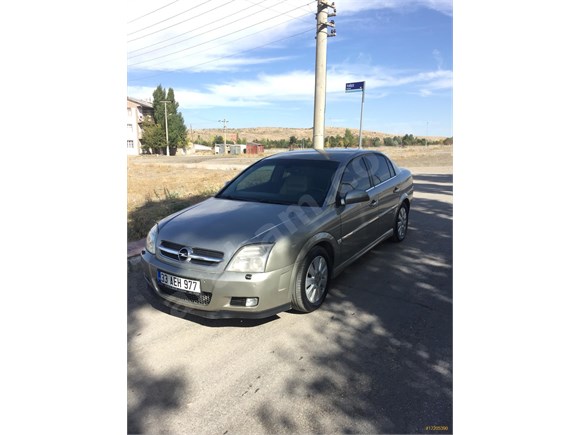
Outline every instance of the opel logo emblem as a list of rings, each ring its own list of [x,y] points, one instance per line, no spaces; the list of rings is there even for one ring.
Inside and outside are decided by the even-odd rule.
[[[188,249],[184,247],[179,250],[178,257],[179,261],[181,261],[183,262],[188,260],[189,256],[189,251]]]

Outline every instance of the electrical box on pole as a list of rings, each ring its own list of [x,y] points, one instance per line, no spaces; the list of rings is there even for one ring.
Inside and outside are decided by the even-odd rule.
[[[328,17],[336,15],[335,2],[330,3],[326,0],[318,0],[316,18],[317,22],[316,27],[316,54],[315,77],[314,113],[313,130],[313,145],[315,149],[324,149],[324,130],[326,98],[326,69],[327,47],[327,38],[336,35],[335,24],[333,20],[328,21]],[[327,8],[331,8],[334,12],[328,13]],[[329,35],[328,31],[328,27],[332,27]]]

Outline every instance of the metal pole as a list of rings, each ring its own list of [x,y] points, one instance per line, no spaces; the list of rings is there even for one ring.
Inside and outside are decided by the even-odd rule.
[[[226,136],[227,134],[226,129],[226,125],[229,121],[228,120],[224,118],[223,120],[218,120],[218,122],[222,122],[223,124],[223,135],[224,149],[224,153],[227,153],[227,140]]]
[[[365,88],[365,83],[363,80],[363,86],[361,104],[360,126],[359,129],[359,149],[362,148],[362,133],[363,113],[364,102]]]

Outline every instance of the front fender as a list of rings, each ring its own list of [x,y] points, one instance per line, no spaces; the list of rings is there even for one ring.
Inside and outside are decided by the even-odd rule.
[[[321,244],[326,248],[330,247],[333,251],[328,253],[331,258],[335,258],[338,251],[339,253],[339,246],[337,240],[329,233],[323,232],[317,234],[309,239],[304,245],[297,255],[292,271],[290,283],[290,291],[294,290],[298,277],[298,271],[302,262],[312,248]]]

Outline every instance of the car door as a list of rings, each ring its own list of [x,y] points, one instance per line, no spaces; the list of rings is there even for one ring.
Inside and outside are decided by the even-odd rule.
[[[365,162],[369,171],[373,186],[372,191],[378,202],[377,211],[378,214],[376,222],[376,238],[380,237],[393,227],[396,211],[399,203],[400,193],[397,178],[396,180],[394,169],[384,154],[372,153],[364,156]]]
[[[369,201],[341,206],[340,214],[341,224],[341,238],[340,240],[342,261],[345,261],[354,256],[371,244],[376,238],[376,219],[378,215],[378,199],[376,192],[372,192],[369,174],[365,163],[361,155],[352,160],[346,167],[342,177],[339,189],[339,196],[343,199],[345,194],[352,190],[360,190],[367,191],[370,197]]]

